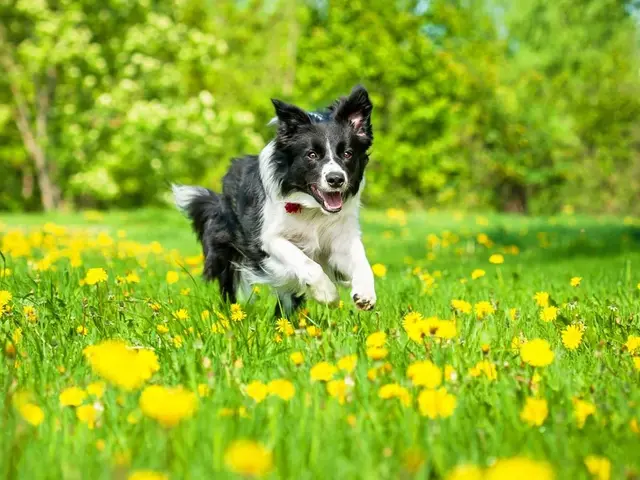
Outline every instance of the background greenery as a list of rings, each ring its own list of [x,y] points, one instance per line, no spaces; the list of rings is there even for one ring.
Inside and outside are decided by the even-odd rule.
[[[614,0],[415,0],[183,0],[177,1],[6,0],[0,4],[0,209],[17,211],[66,207],[134,207],[165,202],[168,181],[193,182],[217,188],[231,156],[258,152],[272,133],[265,125],[273,113],[268,97],[280,97],[310,108],[323,106],[360,81],[373,93],[376,136],[367,192],[367,203],[389,206],[388,192],[394,191],[394,204],[552,213],[561,210],[620,213],[639,213],[640,173],[640,93],[637,2]]]

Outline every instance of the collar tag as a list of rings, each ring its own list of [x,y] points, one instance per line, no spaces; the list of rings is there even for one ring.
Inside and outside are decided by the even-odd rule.
[[[302,211],[302,205],[297,203],[291,203],[287,202],[289,203],[285,203],[285,211],[290,214],[294,214],[299,213]]]

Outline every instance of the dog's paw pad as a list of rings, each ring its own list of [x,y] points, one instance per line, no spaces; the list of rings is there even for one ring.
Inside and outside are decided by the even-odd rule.
[[[356,295],[353,295],[353,300],[357,308],[358,308],[362,310],[368,311],[373,309],[375,305],[375,300],[369,299],[364,297],[360,297],[358,294],[354,294]]]

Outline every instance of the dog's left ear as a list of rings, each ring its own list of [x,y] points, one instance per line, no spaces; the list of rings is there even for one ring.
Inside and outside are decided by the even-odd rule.
[[[358,137],[362,137],[368,140],[372,140],[373,136],[370,118],[373,107],[367,91],[361,84],[353,88],[348,97],[340,99],[332,108],[336,121],[348,123],[354,130]]]

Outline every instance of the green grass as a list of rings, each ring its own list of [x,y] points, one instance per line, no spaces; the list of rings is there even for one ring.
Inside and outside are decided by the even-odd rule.
[[[224,462],[224,452],[233,439],[254,439],[273,452],[273,468],[268,478],[444,478],[456,464],[490,465],[498,458],[522,455],[552,464],[558,478],[590,478],[583,460],[588,455],[602,455],[612,462],[612,479],[640,471],[639,434],[632,431],[629,421],[640,416],[640,375],[624,345],[629,335],[640,335],[640,232],[635,221],[584,217],[533,218],[439,214],[408,214],[405,226],[379,211],[364,214],[364,238],[371,262],[387,266],[386,276],[377,279],[378,306],[373,313],[356,311],[344,290],[342,308],[332,309],[309,302],[307,324],[319,327],[323,335],[313,339],[303,329],[277,343],[273,298],[264,287],[244,309],[248,317],[223,334],[210,331],[217,311],[229,316],[229,306],[222,304],[215,285],[206,284],[180,260],[200,252],[187,223],[178,213],[148,210],[134,213],[116,212],[89,219],[81,215],[37,216],[4,215],[0,224],[0,246],[11,275],[0,278],[0,289],[12,292],[11,309],[0,316],[4,360],[0,376],[0,469],[5,478],[121,478],[138,469],[152,469],[176,478],[235,478]],[[84,388],[98,378],[82,355],[83,348],[109,338],[125,339],[129,344],[154,348],[161,367],[146,384],[181,385],[193,392],[206,383],[211,394],[198,400],[196,415],[166,429],[139,411],[139,391],[124,392],[111,385],[99,402],[103,409],[93,430],[77,419],[73,407],[61,407],[58,394],[70,385]],[[434,420],[421,416],[417,400],[420,391],[405,375],[411,362],[427,359],[455,368],[457,379],[443,384],[458,400],[452,416]],[[310,367],[321,361],[335,362],[349,353],[358,355],[351,394],[343,405],[329,395],[324,383],[310,381]],[[457,321],[457,337],[444,343],[428,337],[422,345],[409,339],[401,321],[409,310]],[[547,339],[555,355],[551,366],[535,369],[542,377],[532,393],[532,369],[510,348],[513,336]],[[245,394],[245,386],[255,379],[266,383],[282,377],[295,384],[295,396],[288,402],[271,395],[258,404]],[[46,222],[69,226],[65,234],[26,237],[33,246],[29,258],[11,256],[9,242],[14,229],[37,233]],[[541,427],[529,427],[519,417],[526,398],[535,394],[548,401],[549,414]],[[14,406],[17,391],[27,391],[46,414],[38,428],[25,422]],[[66,258],[69,242],[107,231],[115,243],[103,246],[80,245],[83,264],[73,269]],[[450,300],[490,301],[497,311],[483,319],[452,312]],[[126,230],[126,241],[162,243],[164,252],[119,256],[118,230]],[[366,337],[377,331],[386,331],[388,356],[383,362],[367,359]],[[586,327],[580,348],[571,352],[562,345],[561,333],[567,324],[582,321]],[[542,322],[533,295],[545,290],[560,310],[555,322]],[[379,399],[378,390],[387,383],[398,383],[411,391],[412,404],[404,407],[398,399]],[[581,430],[575,423],[572,400],[578,396],[597,406]],[[469,370],[485,358],[496,365],[497,380],[469,376]],[[109,280],[96,286],[78,284],[90,267],[104,267]],[[519,254],[505,253],[503,265],[489,264],[489,256],[515,244]],[[58,254],[49,270],[37,271],[32,264],[50,253]],[[118,284],[115,277],[137,271],[140,284]],[[368,370],[389,361],[392,370],[368,380]],[[247,416],[220,416],[221,409],[246,407]],[[31,305],[37,310],[37,323],[27,322],[22,307]],[[303,353],[306,361],[297,368],[288,357],[295,350]],[[165,279],[168,270],[180,272],[180,281],[169,286]],[[429,289],[416,271],[418,267],[436,280]],[[476,234],[485,232],[494,244],[489,248],[478,243]],[[178,321],[171,314],[184,307],[190,320]],[[485,269],[486,276],[471,281],[472,270]],[[569,286],[573,276],[583,277],[580,287]],[[424,460],[416,470],[407,456]],[[167,325],[170,333],[158,334],[156,325]],[[211,310],[211,320],[201,320],[202,310]],[[177,334],[185,340],[180,348],[172,340]],[[22,339],[11,340],[17,328],[22,328]],[[157,314],[148,306],[151,301],[161,305]],[[76,332],[79,325],[87,326],[86,336]],[[515,321],[508,316],[513,307],[519,312]]]

